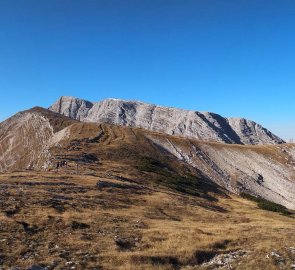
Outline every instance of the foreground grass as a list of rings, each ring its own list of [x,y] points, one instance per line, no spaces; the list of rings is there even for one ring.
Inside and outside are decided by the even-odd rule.
[[[275,251],[284,256],[284,269],[288,269],[293,261],[293,255],[285,248],[294,246],[295,240],[294,220],[276,213],[258,209],[255,202],[235,196],[230,197],[211,193],[217,199],[214,201],[171,190],[164,187],[157,188],[129,183],[124,179],[118,186],[97,189],[96,184],[99,180],[114,182],[115,180],[92,176],[80,175],[66,175],[27,173],[0,175],[1,196],[0,213],[0,252],[2,268],[7,269],[14,267],[25,269],[33,265],[55,266],[51,269],[204,269],[211,269],[205,263],[216,255],[238,250],[246,251],[247,255],[232,263],[233,269],[278,269],[278,261],[266,256]]]

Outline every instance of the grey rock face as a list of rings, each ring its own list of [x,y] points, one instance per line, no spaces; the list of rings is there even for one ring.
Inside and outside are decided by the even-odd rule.
[[[252,121],[241,118],[228,118],[228,122],[231,127],[241,140],[242,144],[250,144],[254,145],[261,144],[275,144],[284,143],[284,141],[260,125]]]
[[[134,101],[126,101],[118,99],[108,99],[95,103],[70,97],[62,97],[48,109],[53,111],[78,120],[88,122],[108,123],[125,126],[143,128],[149,130],[168,134],[194,138],[206,141],[213,141],[234,144],[277,144],[285,142],[260,125],[252,121],[240,118],[225,118],[217,114],[207,112],[203,113],[200,112],[160,106]]]
[[[69,97],[61,97],[57,102],[50,107],[51,110],[72,118],[74,119],[81,120],[83,121],[87,116],[89,110],[93,107],[93,103],[80,99]]]

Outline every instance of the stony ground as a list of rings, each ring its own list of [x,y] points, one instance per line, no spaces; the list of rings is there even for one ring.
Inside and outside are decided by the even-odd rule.
[[[0,174],[0,269],[11,269],[173,269],[294,269],[295,259],[295,219],[259,209],[253,202],[221,192],[209,193],[205,196],[195,196],[177,192],[167,188],[143,184],[126,177],[111,175],[87,175],[62,172],[41,173],[33,172]]]

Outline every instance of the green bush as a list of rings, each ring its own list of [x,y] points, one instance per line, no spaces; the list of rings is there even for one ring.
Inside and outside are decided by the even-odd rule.
[[[192,175],[181,175],[170,166],[164,161],[160,161],[150,157],[143,157],[139,159],[137,168],[141,171],[154,173],[153,181],[158,184],[168,187],[177,191],[191,195],[198,196],[200,195],[200,191],[201,185],[200,179]]]
[[[272,202],[260,197],[256,197],[247,193],[241,193],[240,196],[244,198],[249,200],[254,201],[257,203],[258,208],[269,211],[276,212],[280,213],[284,215],[290,215],[292,214],[285,206]]]

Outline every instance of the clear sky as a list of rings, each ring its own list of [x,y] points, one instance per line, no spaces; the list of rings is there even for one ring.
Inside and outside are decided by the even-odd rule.
[[[295,137],[295,0],[289,0],[92,0],[0,0],[0,96],[1,100],[0,121],[18,111],[38,105],[47,107],[63,94],[96,101],[109,97],[138,100],[164,105],[204,111],[212,111],[225,116],[245,117],[257,121],[285,139]]]

